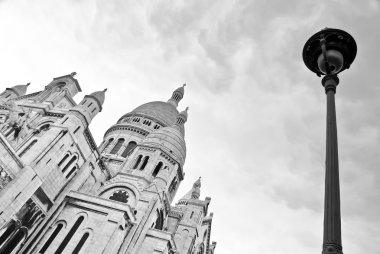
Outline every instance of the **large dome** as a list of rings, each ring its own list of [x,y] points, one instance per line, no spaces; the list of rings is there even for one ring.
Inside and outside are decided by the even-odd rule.
[[[160,148],[169,154],[172,154],[177,161],[182,165],[184,164],[186,156],[186,145],[183,137],[178,127],[180,126],[172,126],[170,127],[165,127],[151,133],[142,141],[142,145],[146,145]]]
[[[166,125],[169,126],[175,123],[177,115],[179,114],[178,110],[172,105],[170,103],[159,101],[155,101],[147,103],[146,103],[140,106],[133,110],[130,114],[134,114],[132,113],[139,114],[149,116],[154,118],[162,122]]]

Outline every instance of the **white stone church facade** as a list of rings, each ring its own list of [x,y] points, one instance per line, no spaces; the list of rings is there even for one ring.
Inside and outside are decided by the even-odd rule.
[[[72,253],[110,254],[114,253],[143,254],[154,253],[213,254],[216,244],[210,240],[213,213],[207,212],[211,198],[200,199],[200,178],[195,182],[192,189],[173,206],[171,205],[179,185],[184,178],[183,168],[186,155],[186,147],[184,139],[184,125],[187,119],[187,110],[178,113],[177,107],[184,94],[184,87],[178,88],[167,102],[156,101],[144,104],[123,116],[107,130],[102,143],[98,147],[88,129],[93,118],[102,111],[106,90],[86,95],[78,105],[73,98],[81,89],[73,74],[55,78],[43,91],[30,94],[25,93],[29,84],[8,88],[0,94],[0,254],[23,253],[51,254]]]

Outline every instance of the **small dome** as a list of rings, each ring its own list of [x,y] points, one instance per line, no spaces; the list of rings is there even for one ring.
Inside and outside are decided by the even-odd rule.
[[[186,156],[186,145],[183,137],[178,126],[173,126],[169,127],[165,127],[158,130],[150,134],[143,140],[141,144],[160,148],[169,154],[173,155],[176,160],[182,165],[184,164]]]
[[[183,85],[175,90],[174,93],[177,92],[181,93],[183,97],[184,93],[184,88],[186,85],[187,84],[183,84]]]
[[[27,85],[18,85],[11,88],[6,88],[9,90],[13,91],[18,96],[22,96],[26,94],[27,88],[30,84],[30,83],[25,84]]]
[[[100,109],[101,109],[104,103],[105,99],[105,92],[108,90],[106,89],[102,90],[104,91],[98,91],[94,92],[89,95],[84,96],[86,97],[90,97],[96,100],[100,107]]]

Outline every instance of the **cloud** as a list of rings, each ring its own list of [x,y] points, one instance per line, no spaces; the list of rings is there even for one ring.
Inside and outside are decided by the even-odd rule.
[[[218,241],[218,252],[261,253],[308,253],[320,249],[322,239],[325,139],[325,95],[319,79],[304,67],[301,55],[304,43],[313,33],[327,26],[345,29],[353,35],[358,45],[358,55],[350,70],[341,74],[336,97],[339,141],[344,251],[354,253],[377,253],[376,241],[379,237],[379,188],[380,174],[378,170],[379,113],[378,60],[380,56],[377,47],[380,36],[377,26],[379,22],[379,1],[247,1],[131,1],[38,1],[33,5],[26,1],[1,1],[0,28],[4,35],[0,43],[1,84],[19,83],[23,80],[32,81],[31,91],[40,90],[54,77],[75,71],[84,92],[75,99],[80,100],[85,94],[108,87],[103,112],[93,120],[91,130],[99,144],[102,140],[102,135],[123,114],[148,101],[168,99],[174,89],[186,81],[188,85],[179,109],[190,106],[189,118],[186,124],[187,156],[185,167],[186,177],[182,183],[178,197],[188,191],[194,179],[202,175],[202,195],[212,196],[210,210],[215,212],[212,239]]]

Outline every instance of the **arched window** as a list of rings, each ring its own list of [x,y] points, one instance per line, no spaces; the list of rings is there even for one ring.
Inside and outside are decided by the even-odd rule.
[[[11,221],[8,225],[6,229],[7,230],[4,230],[1,236],[0,237],[0,248],[6,241],[16,229],[16,225],[15,221]]]
[[[58,164],[58,168],[59,167],[67,160],[70,155],[68,154],[66,154]]]
[[[64,225],[60,223],[60,224],[57,225],[54,231],[45,243],[44,245],[39,252],[41,254],[45,253],[46,251],[54,240],[61,230],[63,226]]]
[[[65,172],[77,159],[77,155],[74,155],[70,160],[65,166],[62,170],[62,173],[66,173]]]
[[[116,154],[120,149],[125,140],[124,138],[120,138],[120,140],[119,138],[116,144],[111,151],[110,154]]]
[[[61,254],[77,230],[81,224],[83,222],[84,218],[83,216],[80,216],[70,230],[62,242],[59,246],[55,253],[56,254]]]
[[[44,132],[50,129],[50,124],[46,124],[42,125],[42,126],[38,128],[40,132]]]
[[[154,178],[155,177],[156,177],[159,172],[161,169],[163,165],[162,161],[161,163],[160,161],[156,166],[152,174]]]
[[[129,142],[127,146],[123,152],[121,156],[125,158],[126,158],[129,153],[132,149],[136,147],[137,143],[133,141]]]
[[[115,192],[108,198],[111,200],[117,201],[120,202],[127,203],[128,201],[129,196],[127,192],[123,190],[120,190]]]
[[[204,245],[202,242],[201,245],[199,247],[197,254],[204,254]]]
[[[19,157],[22,157],[27,151],[31,149],[32,145],[33,147],[34,145],[37,141],[38,140],[34,140],[30,143],[29,143],[27,147],[20,153]]]
[[[146,156],[144,159],[141,167],[140,170],[144,170],[148,162],[149,158],[149,156]]]
[[[75,165],[66,176],[66,179],[69,179],[72,174],[74,173],[77,168],[77,166]]]
[[[110,147],[110,146],[112,143],[114,139],[115,138],[110,138],[107,144],[104,148],[104,150],[105,150]]]
[[[160,211],[157,210],[157,218],[155,223],[155,227],[153,228],[160,230],[164,229],[163,228],[164,218],[162,210]]]
[[[170,191],[168,192],[172,192],[176,189],[177,183],[177,182],[176,178],[174,178],[171,183],[168,190]]]
[[[11,237],[9,241],[6,242],[4,246],[1,247],[0,253],[12,253],[12,251],[16,251],[18,250],[25,239],[27,235],[27,228],[25,227],[20,227]]]
[[[139,155],[133,168],[134,169],[136,169],[140,163],[142,158],[142,155]]]
[[[89,236],[89,234],[87,231],[82,237],[78,243],[76,247],[72,253],[73,254],[78,254],[81,249],[85,243]]]

